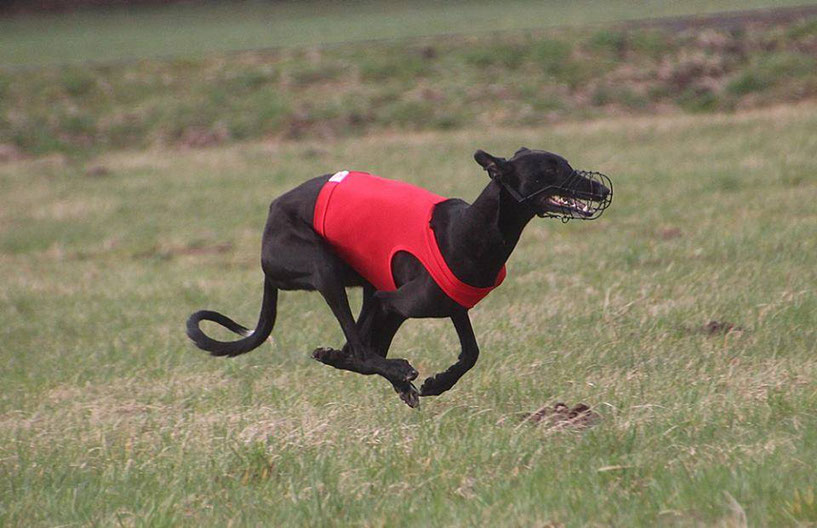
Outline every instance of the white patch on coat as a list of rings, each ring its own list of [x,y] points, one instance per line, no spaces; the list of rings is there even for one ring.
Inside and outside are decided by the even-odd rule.
[[[343,171],[340,171],[334,174],[328,181],[332,182],[336,182],[338,183],[342,181],[349,173],[348,169]]]

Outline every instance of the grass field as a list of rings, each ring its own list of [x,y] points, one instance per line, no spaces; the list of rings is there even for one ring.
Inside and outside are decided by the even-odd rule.
[[[637,526],[817,526],[817,378],[817,95],[815,18],[746,22],[743,27],[609,28],[603,22],[805,3],[786,0],[511,2],[422,2],[409,3],[248,2],[227,7],[215,3],[0,19],[0,494],[0,526]],[[506,156],[522,145],[559,152],[580,168],[601,170],[613,178],[617,198],[597,222],[533,221],[510,262],[508,280],[471,313],[482,354],[478,364],[453,390],[412,410],[403,405],[385,381],[332,370],[308,358],[314,347],[341,345],[340,328],[317,294],[283,293],[272,342],[236,360],[217,360],[194,348],[184,335],[184,320],[194,309],[215,308],[249,325],[256,320],[261,294],[258,246],[270,199],[314,175],[350,167],[411,181],[443,194],[473,199],[487,180],[470,156],[477,147]],[[429,320],[408,322],[396,338],[391,355],[408,358],[424,378],[449,366],[460,350],[451,323]],[[587,429],[524,421],[522,415],[558,402],[589,404],[599,419]],[[371,42],[363,40],[453,33],[465,35]],[[285,49],[231,53],[238,49],[280,47]]]
[[[509,0],[500,4],[483,0],[440,3],[430,0],[408,2],[363,0],[354,2],[268,2],[192,3],[152,9],[87,10],[52,16],[19,16],[0,18],[0,65],[35,65],[71,62],[104,61],[150,57],[198,57],[205,53],[255,48],[309,46],[351,41],[457,33],[477,34],[486,32],[602,23],[645,18],[710,13],[721,11],[814,4],[813,0],[728,0],[671,2],[664,0],[585,0],[568,2],[556,1]]]
[[[803,104],[732,114],[606,119],[551,127],[373,135],[329,142],[256,142],[198,150],[155,150],[109,153],[83,163],[55,155],[0,165],[0,299],[2,355],[0,366],[0,524],[7,526],[103,525],[420,526],[681,525],[772,526],[817,524],[817,344],[817,208],[817,106]],[[534,221],[509,264],[509,279],[471,313],[483,354],[477,366],[453,390],[413,411],[402,404],[385,381],[334,371],[307,358],[313,347],[340,344],[341,333],[317,294],[284,293],[273,343],[233,361],[212,359],[185,341],[184,318],[197,308],[215,308],[248,323],[254,321],[260,301],[259,239],[268,200],[308,177],[341,168],[360,168],[472,199],[485,183],[485,174],[469,158],[476,147],[506,155],[522,144],[561,152],[578,167],[606,171],[616,183],[616,200],[597,223]],[[458,353],[454,330],[444,321],[413,321],[399,332],[392,354],[408,358],[426,376],[449,365]],[[559,401],[590,404],[601,419],[587,430],[555,430],[520,421],[519,414]],[[710,320],[737,325],[729,333],[703,331]]]

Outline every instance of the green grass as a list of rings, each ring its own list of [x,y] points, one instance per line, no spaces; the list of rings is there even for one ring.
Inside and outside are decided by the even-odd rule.
[[[817,94],[817,26],[813,18],[786,23],[746,24],[742,30],[703,28],[680,32],[663,29],[615,29],[597,28],[521,32],[498,35],[421,38],[401,42],[348,44],[324,49],[297,49],[209,56],[205,58],[143,60],[129,63],[43,67],[24,70],[0,68],[0,144],[11,144],[26,152],[39,154],[56,151],[82,157],[110,149],[139,148],[160,145],[198,145],[265,137],[326,138],[400,130],[448,130],[492,126],[514,127],[629,113],[724,111],[814,99]]]
[[[183,57],[200,56],[205,53],[257,48],[311,46],[340,42],[457,33],[473,33],[602,23],[653,17],[688,15],[742,9],[795,6],[814,3],[803,0],[731,0],[670,2],[666,0],[584,0],[575,2],[514,0],[499,4],[482,0],[439,3],[429,0],[406,2],[369,0],[354,2],[266,2],[194,3],[155,8],[92,10],[49,16],[17,16],[0,19],[0,65],[25,65],[114,60],[161,56]]]
[[[7,526],[101,525],[196,526],[372,526],[717,525],[787,526],[817,523],[813,462],[817,457],[817,215],[813,206],[817,197],[817,107],[807,104],[746,113],[615,119],[523,129],[469,129],[458,132],[386,133],[330,142],[258,142],[191,151],[162,149],[104,154],[86,164],[55,156],[0,165],[0,298],[2,357],[0,364],[0,524]],[[471,312],[482,352],[479,363],[453,390],[413,411],[402,404],[385,381],[332,370],[307,358],[316,346],[341,344],[341,332],[317,294],[283,293],[273,343],[233,361],[217,360],[193,348],[183,333],[184,318],[193,310],[211,307],[251,323],[260,303],[259,239],[268,200],[314,174],[354,167],[421,184],[441,193],[473,199],[487,177],[469,158],[476,147],[507,155],[522,144],[562,153],[578,167],[605,171],[615,180],[616,197],[610,210],[596,223],[533,221],[510,262],[507,282]],[[424,377],[449,365],[459,352],[450,322],[410,321],[398,334],[392,354],[409,359]],[[518,414],[558,401],[590,403],[602,418],[586,431],[556,431],[520,422]],[[730,321],[743,331],[708,336],[700,330],[709,320]]]

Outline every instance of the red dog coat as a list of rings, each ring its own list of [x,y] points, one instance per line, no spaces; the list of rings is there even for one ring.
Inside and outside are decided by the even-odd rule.
[[[430,222],[434,206],[447,199],[412,185],[360,172],[341,171],[332,176],[321,189],[315,206],[313,227],[338,253],[346,262],[378,290],[391,291],[396,289],[391,267],[392,257],[399,251],[405,251],[416,257],[424,266],[438,286],[451,298],[463,307],[471,308],[504,280],[506,273],[505,266],[501,269],[493,287],[479,288],[463,283],[451,271],[439,249]]]

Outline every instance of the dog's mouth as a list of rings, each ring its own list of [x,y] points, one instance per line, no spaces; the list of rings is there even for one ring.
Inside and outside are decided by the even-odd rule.
[[[612,183],[606,175],[597,172],[581,171],[575,171],[561,186],[549,188],[550,192],[541,202],[540,210],[537,214],[542,217],[555,217],[567,221],[571,219],[591,220],[599,217],[612,202]]]
[[[555,213],[572,217],[577,216],[583,218],[587,218],[593,216],[594,210],[589,200],[583,200],[574,198],[555,195],[547,198],[546,203],[549,212]]]

